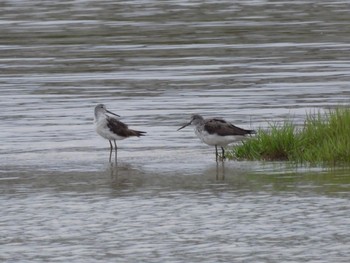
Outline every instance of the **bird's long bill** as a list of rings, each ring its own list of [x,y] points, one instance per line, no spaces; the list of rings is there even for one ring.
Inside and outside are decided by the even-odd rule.
[[[120,117],[120,115],[118,115],[108,110],[106,110],[106,112],[118,117]]]
[[[176,131],[178,131],[190,125],[192,123],[190,122],[185,124]]]

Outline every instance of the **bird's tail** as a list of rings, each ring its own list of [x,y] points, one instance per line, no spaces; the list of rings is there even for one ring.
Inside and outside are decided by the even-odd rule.
[[[140,137],[141,136],[145,136],[145,133],[147,133],[143,131],[131,130],[130,129],[131,135],[131,136],[135,136]]]
[[[246,130],[247,134],[256,134],[256,131],[254,130]]]

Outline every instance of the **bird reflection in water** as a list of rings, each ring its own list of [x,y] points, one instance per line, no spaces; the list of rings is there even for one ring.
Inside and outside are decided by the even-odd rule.
[[[224,181],[225,179],[225,162],[223,161],[217,161],[216,164],[216,180],[220,180]]]

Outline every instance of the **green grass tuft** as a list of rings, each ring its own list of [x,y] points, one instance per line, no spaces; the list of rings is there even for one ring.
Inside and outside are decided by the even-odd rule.
[[[350,108],[339,108],[331,110],[324,114],[319,113],[313,114],[308,114],[303,127],[299,127],[289,120],[281,124],[274,123],[270,124],[268,130],[258,129],[257,135],[245,141],[240,145],[234,147],[228,151],[227,158],[232,159],[263,160],[282,160],[291,161],[297,163],[308,163],[313,165],[324,164],[330,165],[343,164],[350,164]]]

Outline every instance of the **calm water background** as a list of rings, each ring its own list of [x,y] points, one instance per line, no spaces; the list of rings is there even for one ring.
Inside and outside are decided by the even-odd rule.
[[[292,116],[295,122],[302,124],[306,113],[350,103],[350,3],[345,1],[62,1],[1,1],[0,6],[0,201],[0,262],[350,262],[350,171],[346,169],[298,169],[278,163],[233,162],[215,163],[213,148],[201,144],[191,129],[175,130],[194,113],[223,117],[244,128],[268,127],[268,121],[279,121]],[[132,128],[147,131],[148,136],[119,142],[119,167],[109,165],[108,143],[96,135],[93,128],[93,108],[98,103],[104,103]]]

